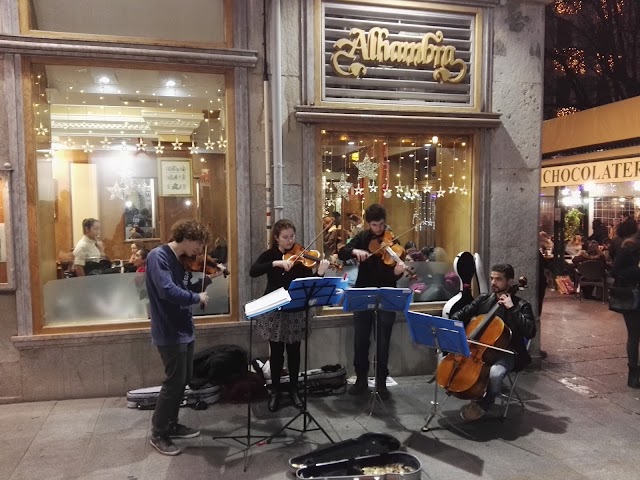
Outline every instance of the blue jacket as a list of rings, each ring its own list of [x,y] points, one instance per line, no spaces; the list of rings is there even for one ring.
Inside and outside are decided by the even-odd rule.
[[[201,283],[191,284],[191,273],[186,271],[171,248],[167,245],[162,245],[152,250],[147,257],[146,268],[146,283],[151,313],[151,328],[152,344],[157,345],[173,345],[193,342],[195,338],[195,331],[191,306],[199,302],[199,295],[190,289],[201,291]]]

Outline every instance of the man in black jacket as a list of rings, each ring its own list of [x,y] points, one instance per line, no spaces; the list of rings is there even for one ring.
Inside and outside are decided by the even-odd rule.
[[[395,287],[398,279],[403,273],[405,265],[401,262],[393,266],[385,264],[380,256],[372,255],[369,249],[370,242],[384,235],[386,228],[386,211],[382,205],[372,204],[365,210],[365,218],[369,228],[360,232],[347,244],[338,250],[338,257],[344,261],[354,258],[359,261],[358,276],[355,284],[355,288],[366,287]],[[374,319],[374,311],[354,311],[354,365],[357,377],[356,383],[349,390],[350,395],[361,395],[368,392],[368,381],[370,337]],[[377,313],[377,353],[376,390],[382,399],[387,399],[390,395],[386,386],[386,379],[388,375],[388,361],[390,340],[396,312],[380,310]]]
[[[478,401],[473,401],[461,409],[461,417],[468,421],[480,419],[491,407],[501,391],[504,378],[511,370],[520,371],[532,361],[526,347],[526,341],[535,337],[536,333],[535,319],[531,305],[526,301],[509,293],[514,276],[514,268],[508,264],[499,264],[492,267],[490,276],[492,293],[480,295],[470,304],[455,313],[451,318],[462,321],[466,326],[475,316],[488,313],[497,302],[500,306],[495,315],[503,320],[512,333],[508,349],[514,351],[515,355],[505,353],[491,366],[487,390],[483,398]]]

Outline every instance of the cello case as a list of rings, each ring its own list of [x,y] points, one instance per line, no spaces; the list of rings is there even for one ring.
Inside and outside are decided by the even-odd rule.
[[[479,254],[475,252],[474,256],[475,264],[475,271],[479,294],[485,294],[490,293],[489,286],[487,282],[487,278],[484,271],[484,267]]]
[[[461,252],[455,257],[453,264],[454,269],[460,280],[460,292],[446,302],[442,311],[442,317],[448,318],[456,312],[473,301],[471,289],[471,282],[476,272],[476,265],[474,257],[470,252]]]

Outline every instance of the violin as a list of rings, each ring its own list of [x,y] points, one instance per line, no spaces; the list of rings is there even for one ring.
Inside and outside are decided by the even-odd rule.
[[[405,255],[405,249],[399,244],[391,230],[385,230],[383,234],[372,239],[369,244],[368,249],[372,256],[376,256],[380,257],[385,265],[392,266],[402,262],[401,258]],[[417,277],[414,269],[405,265],[404,270],[407,277],[411,279],[416,279]]]
[[[218,263],[216,259],[206,254],[206,266],[205,263],[205,254],[201,254],[193,257],[185,255],[181,255],[181,262],[186,271],[203,273],[207,275],[216,274],[220,271],[225,278],[230,274],[229,270],[222,264]]]
[[[495,315],[501,305],[497,302],[488,313],[475,316],[466,327],[467,338],[469,343],[470,356],[466,357],[459,354],[449,353],[438,366],[436,373],[436,382],[450,394],[461,399],[478,400],[484,395],[488,385],[490,368],[505,351],[511,353],[508,349],[512,333],[501,318]],[[513,285],[508,291],[510,295],[526,287],[527,281],[526,277],[520,277],[518,284]]]
[[[301,264],[308,268],[313,268],[322,260],[320,252],[316,250],[305,249],[302,245],[295,243],[293,247],[286,252],[283,256],[283,260]],[[343,269],[342,265],[330,262],[329,268],[339,270]]]

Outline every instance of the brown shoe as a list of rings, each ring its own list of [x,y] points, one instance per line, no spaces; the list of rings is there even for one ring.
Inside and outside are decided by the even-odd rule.
[[[473,421],[478,420],[484,416],[487,412],[476,402],[471,402],[466,405],[461,409],[460,414],[462,418],[466,421]]]

